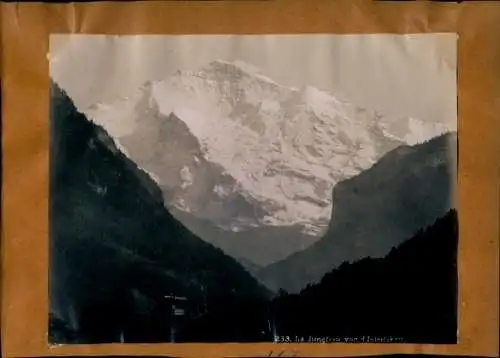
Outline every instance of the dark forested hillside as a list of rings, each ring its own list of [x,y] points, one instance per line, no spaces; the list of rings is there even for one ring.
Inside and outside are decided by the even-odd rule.
[[[454,209],[425,230],[421,230],[411,239],[392,249],[386,257],[377,259],[365,258],[351,264],[345,263],[324,276],[318,284],[310,285],[298,294],[283,295],[274,301],[273,314],[277,335],[281,337],[289,336],[291,340],[305,338],[318,337],[366,339],[370,338],[391,339],[401,342],[432,343],[455,343],[457,338],[457,259],[458,229],[457,214]]]
[[[265,297],[269,294],[241,265],[218,249],[198,238],[172,217],[164,206],[161,191],[153,180],[117,149],[113,141],[102,128],[92,123],[76,110],[71,100],[54,84],[52,90],[51,124],[50,233],[51,237],[50,252],[51,257],[50,280],[51,341],[66,343],[76,342],[89,343],[125,341],[168,341],[172,334],[171,307],[165,296],[181,297],[185,312],[179,320],[188,321],[207,312],[220,297],[230,301],[237,297]]]

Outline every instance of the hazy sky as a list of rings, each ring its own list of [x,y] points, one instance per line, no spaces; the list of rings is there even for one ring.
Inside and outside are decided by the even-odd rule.
[[[81,110],[98,101],[106,102],[131,93],[146,81],[161,79],[178,69],[194,69],[205,65],[214,59],[246,61],[260,68],[263,73],[283,85],[298,87],[305,84],[313,86],[344,98],[355,104],[378,110],[391,116],[411,116],[425,120],[452,123],[456,126],[457,110],[456,66],[457,36],[453,34],[377,35],[155,35],[121,36],[97,35],[52,35],[50,45],[51,75],[69,94]]]

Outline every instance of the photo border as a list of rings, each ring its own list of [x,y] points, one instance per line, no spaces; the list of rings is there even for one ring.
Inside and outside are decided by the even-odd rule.
[[[500,85],[500,3],[488,2],[439,3],[418,1],[401,3],[358,0],[321,1],[317,0],[282,0],[278,1],[220,1],[118,2],[63,4],[1,3],[1,44],[3,182],[2,223],[2,356],[9,357],[100,355],[161,355],[185,357],[246,357],[269,356],[324,357],[403,353],[418,353],[495,356],[498,352],[498,306],[499,188],[498,184]],[[459,163],[458,194],[459,234],[459,343],[454,345],[380,344],[235,344],[195,343],[69,345],[49,346],[47,342],[48,310],[48,247],[49,75],[47,58],[49,34],[62,33],[115,34],[202,34],[395,33],[426,33],[449,32],[458,33],[458,101]]]

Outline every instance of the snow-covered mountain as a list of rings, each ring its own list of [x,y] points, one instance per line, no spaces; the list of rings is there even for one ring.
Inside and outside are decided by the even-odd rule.
[[[335,184],[369,168],[386,153],[402,144],[415,144],[453,129],[441,124],[429,123],[412,118],[392,119],[370,110],[358,107],[312,87],[290,88],[281,85],[260,73],[258,69],[242,62],[229,62],[217,60],[196,71],[177,71],[164,80],[146,83],[131,97],[107,104],[97,104],[86,110],[87,114],[115,137],[125,153],[151,174],[163,189],[169,202],[178,210],[192,214],[197,219],[209,220],[217,227],[234,232],[271,226],[298,226],[310,236],[320,236],[328,224],[332,206],[331,192]]]

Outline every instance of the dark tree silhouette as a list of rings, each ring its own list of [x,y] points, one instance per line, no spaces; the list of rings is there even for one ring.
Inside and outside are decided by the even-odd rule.
[[[365,258],[351,264],[345,263],[324,276],[318,284],[308,286],[298,294],[278,297],[276,305],[276,317],[279,327],[279,334],[289,336],[319,336],[360,338],[365,337],[396,338],[405,342],[428,343],[457,343],[457,257],[458,231],[457,213],[452,209],[446,216],[437,220],[435,224],[425,230],[420,230],[414,237],[395,248],[385,257],[380,259]]]

